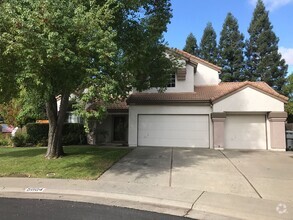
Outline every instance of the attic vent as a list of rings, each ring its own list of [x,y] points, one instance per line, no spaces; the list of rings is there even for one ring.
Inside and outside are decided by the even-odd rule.
[[[186,68],[179,68],[177,71],[177,80],[180,81],[186,80]]]

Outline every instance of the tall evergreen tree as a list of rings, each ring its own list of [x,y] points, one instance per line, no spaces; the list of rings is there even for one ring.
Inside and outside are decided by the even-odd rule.
[[[215,31],[212,25],[213,24],[209,22],[206,27],[203,34],[200,44],[200,48],[199,57],[208,61],[214,64],[217,64],[218,56],[217,44],[216,39],[217,36]]]
[[[199,50],[197,43],[197,41],[195,37],[192,33],[190,33],[187,38],[186,41],[185,48],[184,46],[183,50],[193,55],[198,56]]]
[[[233,82],[234,81],[242,81],[243,79],[244,60],[243,51],[245,45],[244,42],[244,36],[240,33],[237,19],[230,13],[228,13],[224,23],[220,38],[219,47],[219,56],[218,65],[222,67],[222,72],[221,76],[223,81]]]
[[[246,79],[253,81],[265,81],[272,87],[276,90],[280,92],[285,83],[285,77],[287,73],[288,66],[286,65],[285,61],[278,52],[278,44],[279,40],[273,31],[273,27],[269,19],[269,12],[265,10],[265,6],[262,0],[258,0],[256,7],[253,14],[253,17],[248,30],[250,37],[246,42],[246,49],[245,53],[246,57],[246,71],[245,75]]]

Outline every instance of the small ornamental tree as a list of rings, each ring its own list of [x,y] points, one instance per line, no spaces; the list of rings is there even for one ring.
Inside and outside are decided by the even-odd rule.
[[[245,52],[246,58],[246,64],[245,79],[253,81],[264,81],[277,91],[282,93],[282,88],[284,85],[288,67],[285,62],[281,55],[278,51],[278,44],[279,40],[273,31],[273,27],[269,19],[269,12],[265,10],[265,6],[262,0],[258,0],[256,7],[253,14],[253,17],[248,30],[250,36],[246,43],[246,48]]]
[[[166,85],[168,77],[174,69],[173,64],[165,55],[165,46],[162,36],[171,17],[171,5],[169,0],[154,1],[150,0],[139,0],[135,1],[121,0],[104,0],[96,1],[74,0],[70,1],[60,0],[2,0],[0,6],[0,101],[10,99],[12,95],[17,95],[20,91],[25,90],[27,96],[38,100],[44,104],[49,121],[48,148],[46,158],[55,158],[64,155],[62,144],[62,131],[70,95],[74,93],[79,94],[78,103],[79,113],[87,117],[101,117],[104,107],[94,111],[87,111],[87,105],[91,102],[98,100],[109,103],[126,96],[134,85],[138,90],[147,89],[153,81],[158,86]],[[57,105],[57,96],[61,97],[59,109]]]
[[[243,51],[245,45],[243,41],[245,37],[240,33],[237,19],[229,12],[223,25],[223,30],[222,28],[219,44],[219,58],[218,65],[222,67],[222,71],[221,78],[222,76],[222,81],[226,82],[241,81],[243,80],[244,60]]]
[[[193,55],[198,56],[199,54],[199,49],[197,43],[197,41],[195,37],[192,33],[190,33],[187,38],[186,41],[185,47],[182,49],[188,53],[189,53]]]
[[[215,31],[212,25],[213,24],[209,22],[204,30],[204,31],[200,44],[200,48],[199,57],[205,60],[214,64],[217,64],[218,60],[218,55],[217,42],[216,40],[217,36]]]

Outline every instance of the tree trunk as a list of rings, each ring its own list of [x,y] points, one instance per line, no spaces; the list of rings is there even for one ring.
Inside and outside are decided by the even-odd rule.
[[[61,101],[59,111],[58,113],[57,108],[57,101],[55,97],[56,96],[52,96],[48,102],[46,104],[46,110],[49,121],[48,146],[47,151],[47,152],[45,157],[49,159],[53,158],[57,158],[65,155],[63,150],[62,141],[62,134],[63,126],[65,121],[66,113],[68,107],[69,97],[70,93],[64,93],[62,94],[61,95]]]

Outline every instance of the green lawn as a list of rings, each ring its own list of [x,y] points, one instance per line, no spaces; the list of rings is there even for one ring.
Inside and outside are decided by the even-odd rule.
[[[64,150],[67,156],[57,159],[48,160],[44,158],[46,148],[31,147],[29,148],[16,148],[0,147],[0,177],[28,177],[51,178],[80,179],[96,179],[117,161],[132,150],[128,148],[101,148],[93,146],[65,146]]]

